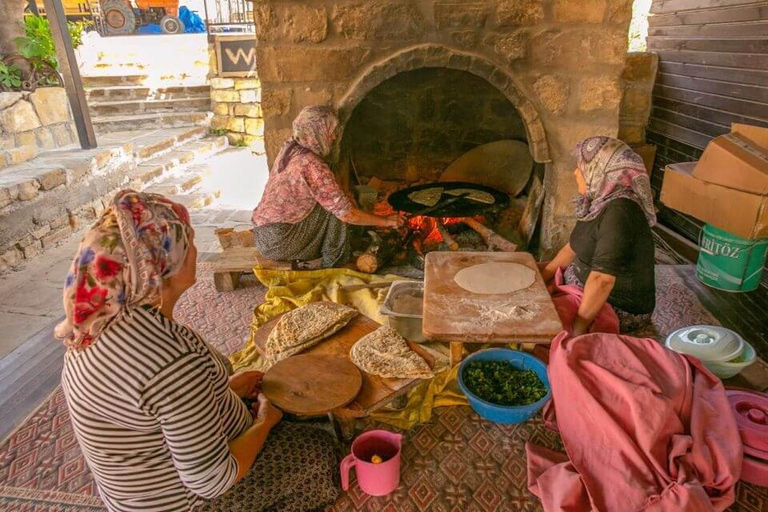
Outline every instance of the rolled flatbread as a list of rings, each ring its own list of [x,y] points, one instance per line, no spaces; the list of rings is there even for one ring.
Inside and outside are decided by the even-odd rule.
[[[266,342],[266,360],[272,364],[296,354],[313,346],[341,329],[353,318],[358,314],[356,309],[340,304],[329,302],[315,302],[288,312],[283,315],[269,335]]]
[[[479,202],[486,204],[495,204],[495,197],[491,194],[481,190],[460,188],[458,189],[447,190],[445,193],[452,196],[459,196],[463,194],[469,194],[464,198],[471,200]]]
[[[518,263],[494,262],[496,263],[484,263],[462,269],[455,275],[454,280],[459,286],[468,291],[478,294],[506,294],[527,288],[535,282],[536,272],[528,267]]]
[[[350,358],[353,363],[364,372],[386,378],[414,379],[413,378],[427,379],[435,377],[426,361],[409,347],[405,339],[393,328],[387,326],[383,326],[358,340],[350,351]]]
[[[425,206],[432,207],[438,203],[443,193],[443,187],[435,187],[416,191],[407,195],[409,199],[414,202]]]

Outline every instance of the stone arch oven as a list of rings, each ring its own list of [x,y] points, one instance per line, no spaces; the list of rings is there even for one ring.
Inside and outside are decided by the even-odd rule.
[[[545,253],[559,248],[572,227],[570,199],[576,191],[571,174],[574,163],[572,149],[579,140],[592,135],[618,135],[621,78],[626,52],[632,0],[313,0],[307,1],[263,0],[254,4],[258,43],[258,72],[261,80],[267,154],[270,163],[289,134],[292,119],[304,105],[329,104],[338,109],[343,131],[332,163],[342,182],[351,183],[351,159],[361,177],[408,181],[429,180],[456,157],[475,146],[494,140],[509,138],[525,141],[543,176],[545,196],[539,245]]]

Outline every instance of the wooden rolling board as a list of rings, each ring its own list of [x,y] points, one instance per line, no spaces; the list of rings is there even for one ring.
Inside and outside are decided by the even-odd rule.
[[[562,329],[562,323],[531,254],[519,252],[442,252],[436,251],[428,254],[425,261],[425,278],[423,332],[424,336],[433,340],[485,343],[501,343],[516,342],[549,343]],[[510,262],[522,264],[536,271],[536,280],[529,288],[508,294],[474,294],[462,288],[453,280],[458,270],[475,265],[493,262]],[[513,313],[515,306],[525,309],[518,313]]]
[[[359,417],[366,416],[389,402],[394,398],[403,394],[420,383],[422,379],[389,379],[361,372],[363,380],[361,389],[355,400],[342,409],[349,415]],[[342,329],[319,344],[301,354],[321,354],[339,356],[349,359],[349,351],[356,342],[365,335],[376,330],[381,325],[373,320],[360,314],[355,317]],[[262,326],[254,335],[254,341],[256,349],[263,357],[266,353],[266,340],[282,315],[280,315]],[[418,345],[409,342],[409,346],[427,361],[430,367],[434,366],[434,358],[428,352]]]

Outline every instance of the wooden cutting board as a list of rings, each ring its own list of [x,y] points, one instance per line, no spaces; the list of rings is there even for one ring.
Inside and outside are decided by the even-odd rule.
[[[281,361],[272,366],[263,377],[262,390],[268,399],[283,411],[302,416],[315,416],[325,414],[350,403],[358,394],[362,386],[362,374],[351,361],[343,357],[313,354],[304,354],[295,356]]]
[[[549,343],[562,329],[562,323],[531,254],[520,252],[444,252],[436,251],[428,254],[425,261],[425,278],[423,332],[424,336],[433,340],[487,343],[529,342],[536,343]],[[460,287],[453,279],[461,269],[480,264],[493,262],[513,262],[526,266],[536,271],[536,280],[529,288],[506,294],[475,294]]]
[[[360,391],[353,401],[343,408],[350,415],[359,417],[366,416],[377,409],[388,403],[394,398],[403,394],[423,381],[419,379],[398,379],[384,378],[361,371],[362,379],[362,385]],[[306,354],[335,356],[349,359],[349,351],[359,339],[379,328],[380,324],[363,315],[359,314],[355,317],[343,328],[319,344],[302,353]],[[254,335],[254,341],[256,349],[263,357],[266,353],[266,340],[282,315],[279,315],[261,327]],[[430,368],[434,367],[435,359],[427,351],[418,345],[409,342],[409,346],[427,361]]]

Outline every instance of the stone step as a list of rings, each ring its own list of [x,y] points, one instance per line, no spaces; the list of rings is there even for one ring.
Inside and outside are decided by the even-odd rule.
[[[92,119],[95,130],[99,133],[107,133],[117,131],[135,130],[192,126],[207,126],[212,113],[206,112],[184,112],[172,113],[149,113],[133,115],[101,116]]]
[[[148,74],[128,74],[124,75],[104,75],[82,76],[83,85],[86,87],[105,87],[112,86],[141,85],[148,78]]]
[[[189,210],[196,210],[213,204],[220,196],[220,190],[205,192],[198,192],[173,196],[174,201],[184,206]]]
[[[206,85],[192,86],[174,86],[155,88],[144,86],[130,86],[123,86],[99,87],[91,88],[86,90],[86,99],[93,101],[118,101],[137,100],[160,99],[161,100],[210,96],[210,86]]]
[[[210,97],[206,95],[189,98],[165,99],[115,101],[93,102],[89,103],[89,109],[92,116],[97,118],[100,117],[116,115],[133,115],[143,113],[164,113],[187,112],[202,112],[210,109]]]
[[[138,165],[129,177],[131,188],[142,189],[155,183],[159,180],[185,165],[208,157],[226,148],[229,143],[224,135],[216,137],[211,137],[198,141],[189,142],[171,151],[145,161]]]
[[[174,196],[191,192],[213,173],[207,164],[198,164],[190,167],[176,174],[163,179],[145,190],[149,192],[170,196]]]

